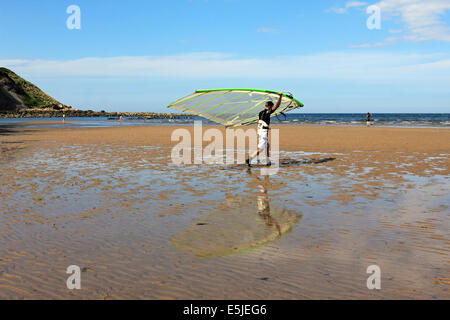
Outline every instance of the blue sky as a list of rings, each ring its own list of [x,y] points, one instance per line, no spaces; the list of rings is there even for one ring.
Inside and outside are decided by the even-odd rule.
[[[305,112],[450,112],[450,0],[318,1],[189,0],[169,1],[132,0],[128,1],[45,0],[37,1],[16,0],[0,2],[0,65],[10,68],[62,102],[83,109],[118,111],[167,111],[166,106],[171,102],[198,89],[229,87],[245,87],[289,91],[305,104]],[[81,30],[69,30],[65,23],[70,15],[65,11],[69,5],[77,5],[81,11]],[[368,30],[366,23],[369,16],[365,8],[375,4],[381,12],[381,30]]]

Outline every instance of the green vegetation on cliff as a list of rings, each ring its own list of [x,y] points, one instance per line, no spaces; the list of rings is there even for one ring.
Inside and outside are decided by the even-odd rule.
[[[51,97],[38,88],[38,87],[22,78],[7,68],[0,67],[0,86],[2,86],[3,96],[8,95],[14,96],[15,100],[21,103],[24,107],[31,108],[48,108],[61,105],[61,103]],[[9,110],[17,108],[10,107],[10,108],[3,106],[3,109]],[[9,97],[3,97],[5,101]],[[0,100],[3,98],[0,94]]]
[[[130,118],[145,119],[168,119],[183,118],[187,116],[183,114],[178,114],[164,113],[160,114],[151,112],[112,112],[85,110],[78,110],[66,105],[62,104],[45,93],[35,85],[22,78],[12,71],[4,67],[0,67],[0,118],[25,118],[62,117],[63,114],[69,117],[105,117],[117,119],[121,116]]]

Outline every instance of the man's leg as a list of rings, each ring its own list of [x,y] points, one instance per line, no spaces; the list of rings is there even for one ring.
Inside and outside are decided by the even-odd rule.
[[[250,159],[251,158],[252,159],[257,156],[259,156],[259,155],[261,151],[259,148],[251,155]]]
[[[269,151],[268,149],[269,145],[269,144],[267,140],[267,136],[265,139],[264,137],[260,135],[258,139],[259,141],[258,147],[256,151],[246,160],[247,165],[251,166],[250,162],[253,161],[251,160],[260,154],[264,149],[267,149],[267,155]]]
[[[247,165],[250,166],[251,166],[251,163],[252,159],[259,155],[261,150],[258,148],[246,161]]]
[[[268,141],[267,143],[266,149],[267,161],[267,166],[271,166],[270,153],[270,145]]]

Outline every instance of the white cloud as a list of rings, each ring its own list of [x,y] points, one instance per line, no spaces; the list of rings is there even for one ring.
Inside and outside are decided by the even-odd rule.
[[[444,22],[442,18],[450,8],[450,0],[385,0],[377,3],[376,5],[380,7],[382,11],[382,16],[394,17],[399,16],[405,25],[406,33],[403,38],[407,40],[416,41],[434,40],[443,41],[450,41],[450,27]]]
[[[349,47],[354,48],[377,48],[386,46],[394,43],[398,41],[400,39],[396,37],[389,37],[384,40],[379,42],[373,43],[369,43],[352,45]]]
[[[373,53],[354,52],[333,52],[301,56],[286,56],[270,58],[250,59],[244,59],[225,54],[211,53],[204,53],[164,56],[115,57],[109,58],[87,58],[72,60],[0,60],[0,64],[27,77],[95,76],[100,77],[141,76],[152,78],[160,78],[165,77],[177,79],[256,79],[260,78],[283,79],[320,79],[347,80],[383,83],[432,83],[450,85],[450,54],[440,54]]]
[[[404,34],[397,38],[409,41],[425,41],[430,40],[450,42],[450,26],[444,21],[443,17],[450,9],[450,0],[383,0],[374,4],[380,8],[383,19],[387,18],[400,19],[403,23],[405,27]],[[368,4],[364,2],[355,1],[353,2],[347,2],[344,8],[332,8],[328,10],[340,14],[346,13],[351,8],[364,6]],[[389,40],[375,44],[370,44],[356,45],[360,47],[375,47],[393,43],[394,41]],[[401,30],[396,30],[395,34],[403,31]]]
[[[278,29],[263,27],[257,29],[257,32],[266,33],[278,34],[279,32],[279,30]]]
[[[352,8],[366,6],[367,4],[366,2],[356,1],[347,1],[344,8],[340,8],[334,7],[327,10],[327,12],[329,12],[331,11],[337,14],[342,14],[347,13],[350,8]]]

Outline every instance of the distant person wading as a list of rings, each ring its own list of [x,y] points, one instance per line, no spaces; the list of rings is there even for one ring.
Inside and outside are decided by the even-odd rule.
[[[366,123],[367,127],[371,126],[371,114],[368,112],[366,115]]]

